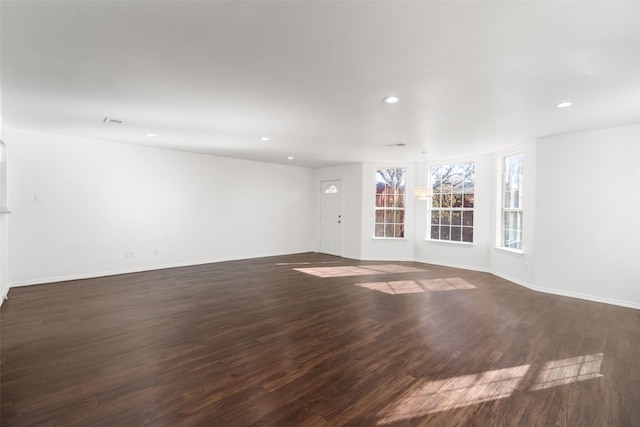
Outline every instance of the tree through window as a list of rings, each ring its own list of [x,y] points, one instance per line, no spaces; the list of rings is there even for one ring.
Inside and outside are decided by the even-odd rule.
[[[429,236],[433,240],[438,240],[462,242],[473,242],[474,210],[474,192],[475,164],[471,162],[434,166],[430,169],[434,194],[432,202]]]
[[[379,168],[376,172],[376,191],[375,214],[375,237],[400,238],[404,237],[404,229],[406,185],[406,168]]]
[[[522,250],[522,231],[523,225],[522,221],[523,215],[522,199],[523,195],[522,191],[523,171],[524,156],[523,153],[518,153],[504,157],[502,167],[502,192],[501,223],[500,227],[501,233],[500,247],[517,250]]]

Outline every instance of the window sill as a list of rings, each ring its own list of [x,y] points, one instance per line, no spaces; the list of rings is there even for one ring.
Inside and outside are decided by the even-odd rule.
[[[404,237],[382,237],[372,236],[371,239],[374,240],[381,240],[398,241],[409,240],[408,238]]]
[[[453,241],[441,240],[429,239],[425,239],[425,242],[429,243],[445,245],[453,246],[468,247],[472,247],[476,246],[475,243],[471,242],[463,242]]]
[[[514,256],[523,257],[525,253],[521,250],[507,248],[501,247],[494,247],[494,250],[500,252],[508,254]]]

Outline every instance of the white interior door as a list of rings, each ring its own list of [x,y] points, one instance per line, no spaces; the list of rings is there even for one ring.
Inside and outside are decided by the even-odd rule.
[[[342,188],[340,179],[331,181],[321,181],[320,192],[321,205],[320,214],[320,246],[319,251],[323,253],[342,256],[342,216],[341,212],[342,206]]]

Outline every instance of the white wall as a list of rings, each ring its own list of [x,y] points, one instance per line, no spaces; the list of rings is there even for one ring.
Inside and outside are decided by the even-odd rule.
[[[314,251],[319,251],[319,243],[320,239],[319,232],[320,225],[319,221],[320,203],[320,182],[330,180],[340,180],[342,184],[342,256],[348,258],[361,259],[361,235],[362,213],[361,199],[362,189],[362,164],[358,163],[331,167],[319,168],[314,170],[315,192],[315,202],[314,209],[316,221],[316,225],[313,229],[314,233]]]
[[[5,128],[5,140],[11,161],[8,168],[9,202],[12,210],[9,243],[9,281],[12,286],[172,266],[312,251],[313,222],[313,173],[311,169],[156,149]],[[135,258],[125,258],[125,252],[135,252]]]
[[[7,296],[9,290],[8,271],[8,226],[9,218],[8,214],[0,213],[0,306]],[[8,208],[7,195],[6,165],[7,159],[6,151],[3,144],[0,148],[0,154],[1,158],[0,162],[0,211],[4,211]],[[3,141],[4,129],[2,117],[2,108],[3,104],[2,97],[2,79],[0,74],[0,141]],[[2,68],[1,63],[2,59],[2,55],[0,55],[0,71]],[[0,16],[2,8],[0,5]]]
[[[490,155],[445,161],[476,161],[476,200],[474,245],[468,246],[425,241],[427,214],[426,204],[408,197],[406,240],[373,239],[376,166],[408,166],[408,195],[420,181],[414,172],[422,164],[354,164],[314,170],[125,145],[5,128],[2,135],[7,145],[8,171],[10,219],[8,284],[17,285],[181,265],[318,250],[319,181],[342,179],[344,195],[343,257],[358,259],[413,260],[491,272],[536,290],[640,308],[640,197],[636,195],[640,180],[640,125],[542,138]],[[524,245],[522,256],[496,250],[498,183],[498,158],[521,149],[525,152]],[[135,252],[135,258],[125,258],[125,252]]]
[[[375,219],[375,195],[376,169],[382,167],[407,167],[407,194],[412,195],[415,170],[414,164],[391,162],[387,163],[361,163],[315,169],[315,179],[317,184],[323,180],[341,179],[344,188],[343,205],[343,257],[364,260],[402,260],[409,261],[413,260],[413,245],[414,201],[412,196],[407,198],[407,208],[405,220],[405,239],[382,239],[374,237]],[[317,226],[315,230],[319,229],[319,218],[316,218]],[[318,251],[318,243],[314,246]]]
[[[640,125],[592,131],[531,140],[491,155],[433,161],[429,165],[457,161],[476,161],[476,196],[474,245],[426,241],[427,204],[409,197],[408,215],[412,215],[413,231],[407,233],[407,240],[388,241],[373,239],[373,188],[369,191],[366,182],[373,182],[376,164],[363,164],[362,221],[361,259],[405,260],[412,259],[416,261],[490,272],[535,290],[631,307],[640,308],[640,198],[637,194],[640,183]],[[525,154],[524,179],[524,240],[522,254],[497,249],[500,177],[498,163],[503,156],[521,151]],[[418,175],[408,181],[421,185]],[[415,170],[422,165],[418,161],[410,170]]]
[[[537,144],[536,189],[536,242],[535,285],[539,290],[640,308],[640,125],[564,135],[539,139]]]
[[[416,261],[481,271],[489,271],[489,250],[492,244],[491,231],[492,215],[492,188],[491,184],[495,170],[492,156],[485,155],[466,158],[449,159],[428,162],[428,171],[431,165],[475,161],[475,169],[474,243],[472,244],[445,242],[426,240],[427,234],[427,221],[428,217],[427,202],[416,201],[416,215],[414,241],[414,252]]]

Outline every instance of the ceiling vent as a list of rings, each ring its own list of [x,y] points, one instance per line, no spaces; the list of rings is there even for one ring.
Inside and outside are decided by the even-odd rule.
[[[121,120],[108,117],[105,117],[103,121],[104,124],[121,124],[124,122]]]

